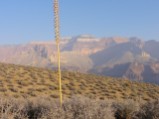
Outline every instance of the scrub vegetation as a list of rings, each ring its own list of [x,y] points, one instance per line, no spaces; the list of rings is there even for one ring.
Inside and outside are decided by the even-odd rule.
[[[75,72],[62,71],[62,79],[63,99],[64,101],[61,107],[58,100],[59,96],[58,93],[58,89],[57,72],[55,71],[40,68],[19,66],[20,65],[5,64],[1,63],[0,66],[0,118],[5,119],[159,119],[159,100],[158,102],[159,95],[159,86],[157,85],[145,83],[133,82],[127,79],[117,78],[98,76],[91,74],[84,74]]]

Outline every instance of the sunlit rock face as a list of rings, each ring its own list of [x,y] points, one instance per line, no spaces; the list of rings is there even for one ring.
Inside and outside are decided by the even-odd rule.
[[[136,37],[127,38],[121,37],[108,37],[98,38],[91,35],[81,35],[74,37],[67,37],[61,38],[60,44],[61,54],[61,65],[63,70],[68,70],[99,74],[103,75],[128,78],[132,80],[144,81],[149,82],[155,83],[159,83],[159,42],[154,40],[145,41]],[[6,45],[0,46],[0,62],[34,66],[47,68],[56,69],[57,63],[56,42],[52,40],[53,41],[46,41],[32,42],[27,44],[15,45]]]

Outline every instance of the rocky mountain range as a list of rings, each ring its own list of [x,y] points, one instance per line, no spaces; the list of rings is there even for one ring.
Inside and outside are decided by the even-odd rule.
[[[152,83],[159,84],[159,41],[151,40],[148,41],[142,40],[136,37],[126,38],[120,37],[98,38],[94,37],[90,35],[79,35],[81,36],[61,38],[61,65],[63,70],[70,70],[83,72],[92,73],[103,75],[117,77],[122,77],[130,79],[136,81],[143,81]],[[46,41],[44,42],[32,42],[27,44],[17,45],[6,45],[0,46],[0,62],[24,65],[34,66],[54,69],[57,67],[56,46],[55,41]]]

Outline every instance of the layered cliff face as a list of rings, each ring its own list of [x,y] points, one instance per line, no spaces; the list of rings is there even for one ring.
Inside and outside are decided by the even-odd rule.
[[[159,51],[159,41],[145,41],[134,37],[132,38],[113,37],[107,38],[98,38],[88,35],[80,35],[82,36],[62,38],[61,43],[61,59],[62,69],[67,70],[95,73],[109,76],[122,77],[128,78],[133,80],[150,82],[159,84],[159,54],[156,52]],[[34,42],[26,44],[21,45],[5,46],[0,46],[0,62],[11,63],[15,64],[28,65],[55,69],[57,65],[56,48],[56,43],[53,41],[49,41],[47,42]]]

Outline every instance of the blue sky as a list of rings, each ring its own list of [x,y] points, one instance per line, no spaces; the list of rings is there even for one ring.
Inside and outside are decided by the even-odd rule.
[[[129,37],[136,36],[143,39],[147,40],[154,39],[159,40],[159,0],[60,0],[60,10],[61,36],[74,36],[82,34],[89,34],[93,35],[97,37],[103,37],[118,36]],[[38,41],[38,40],[42,41],[54,39],[53,18],[52,0],[1,0],[0,3],[0,44],[13,44],[26,43],[32,41]]]

